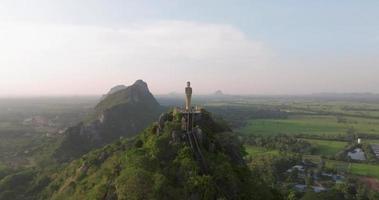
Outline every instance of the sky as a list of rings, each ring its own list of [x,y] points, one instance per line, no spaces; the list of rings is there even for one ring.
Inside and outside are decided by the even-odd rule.
[[[305,94],[325,92],[349,93],[354,92],[368,92],[379,93],[379,0],[302,0],[267,0],[263,1],[247,0],[226,1],[222,0],[191,0],[186,1],[162,0],[147,1],[103,0],[0,0],[0,96],[94,95],[104,94],[113,86],[120,84],[130,85],[137,79],[145,80],[154,94],[163,94],[173,92],[182,92],[187,80],[191,81],[195,92],[199,94],[212,93],[219,89],[228,94]]]

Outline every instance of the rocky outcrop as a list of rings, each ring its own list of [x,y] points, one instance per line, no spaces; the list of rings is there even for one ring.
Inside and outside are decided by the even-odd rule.
[[[110,95],[126,88],[128,86],[122,85],[119,85],[115,86],[112,88],[110,90],[107,94],[108,95]]]
[[[82,155],[92,149],[101,147],[123,137],[124,138],[133,137],[151,123],[156,120],[163,109],[162,108],[150,92],[146,83],[141,80],[137,80],[134,84],[121,90],[110,92],[95,108],[95,110],[85,122],[81,123],[67,131],[64,139],[59,147],[54,154],[56,159],[60,161],[68,161]]]

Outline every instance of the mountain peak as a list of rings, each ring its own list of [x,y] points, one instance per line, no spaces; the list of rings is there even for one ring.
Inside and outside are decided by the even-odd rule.
[[[147,84],[143,80],[138,80],[132,85],[124,88],[122,87],[116,87],[111,94],[106,95],[96,106],[93,113],[92,112],[84,122],[68,129],[64,140],[54,156],[61,161],[67,161],[80,156],[92,149],[97,148],[110,143],[122,137],[130,137],[134,136],[157,118],[160,113],[162,108],[151,93],[149,92]]]
[[[97,114],[98,113],[100,113],[115,106],[127,103],[131,104],[138,103],[145,104],[145,106],[150,106],[155,107],[159,106],[159,103],[158,103],[150,92],[147,83],[142,80],[137,80],[134,84],[127,87],[111,94],[106,96],[96,107]]]
[[[137,86],[142,88],[148,91],[149,91],[147,83],[140,79],[136,81],[132,86]]]
[[[224,94],[221,90],[217,90],[214,94],[214,95],[219,96],[225,95]]]

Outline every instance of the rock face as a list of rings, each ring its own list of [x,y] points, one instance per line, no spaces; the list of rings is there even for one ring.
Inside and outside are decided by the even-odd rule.
[[[56,159],[59,161],[68,161],[76,158],[86,153],[92,149],[97,148],[117,140],[121,137],[130,137],[134,136],[157,118],[162,110],[162,108],[150,92],[146,83],[142,80],[138,80],[133,85],[117,91],[110,92],[103,100],[99,102],[94,111],[87,120],[73,127],[69,128],[66,132],[66,136],[59,147],[54,154]]]
[[[116,92],[109,95],[96,106],[95,109],[96,113],[99,114],[103,112],[116,106],[125,104],[137,106],[147,106],[146,108],[158,107],[160,105],[159,104],[154,97],[150,92],[147,85],[144,81],[140,80],[137,80],[134,84],[122,90]]]
[[[107,94],[108,95],[115,93],[128,87],[124,85],[118,85],[116,86],[115,86],[112,88],[110,90]]]
[[[117,92],[126,88],[128,87],[124,85],[119,85],[112,87],[109,91],[109,92],[103,95],[100,99],[100,101],[104,100],[107,96]]]

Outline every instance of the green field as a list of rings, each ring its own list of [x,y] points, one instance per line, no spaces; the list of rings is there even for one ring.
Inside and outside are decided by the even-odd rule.
[[[246,152],[250,155],[252,156],[267,155],[278,155],[279,153],[279,151],[275,150],[268,150],[265,148],[248,145],[245,145]]]
[[[341,161],[329,160],[325,159],[325,166],[328,168],[334,168],[338,170],[339,171],[347,172],[356,175],[363,176],[367,176],[377,178],[379,179],[379,165],[370,164],[358,163],[350,163]],[[316,163],[319,163],[320,159],[320,156],[314,155],[304,155],[303,158],[311,160]]]
[[[345,148],[348,144],[347,142],[337,141],[324,140],[308,139],[304,139],[313,145],[316,149],[315,154],[319,155],[332,156],[336,154]]]
[[[363,143],[374,144],[379,144],[379,140],[367,139],[369,140],[363,139],[362,140]]]
[[[367,176],[374,177],[379,179],[379,165],[363,164],[353,163],[350,167],[350,173],[363,176]]]
[[[278,134],[297,134],[320,135],[332,135],[345,134],[349,129],[354,128],[357,132],[361,133],[374,134],[379,134],[379,120],[375,119],[370,119],[354,117],[339,117],[328,115],[294,115],[296,116],[291,116],[287,119],[254,119],[249,121],[245,127],[238,130],[245,134],[275,135]]]
[[[347,172],[348,172],[355,175],[363,176],[367,176],[377,178],[379,178],[379,165],[370,164],[358,163],[350,163],[350,164],[346,162],[336,161],[327,160],[326,163],[327,167],[328,166],[336,167],[338,169],[347,168]]]

